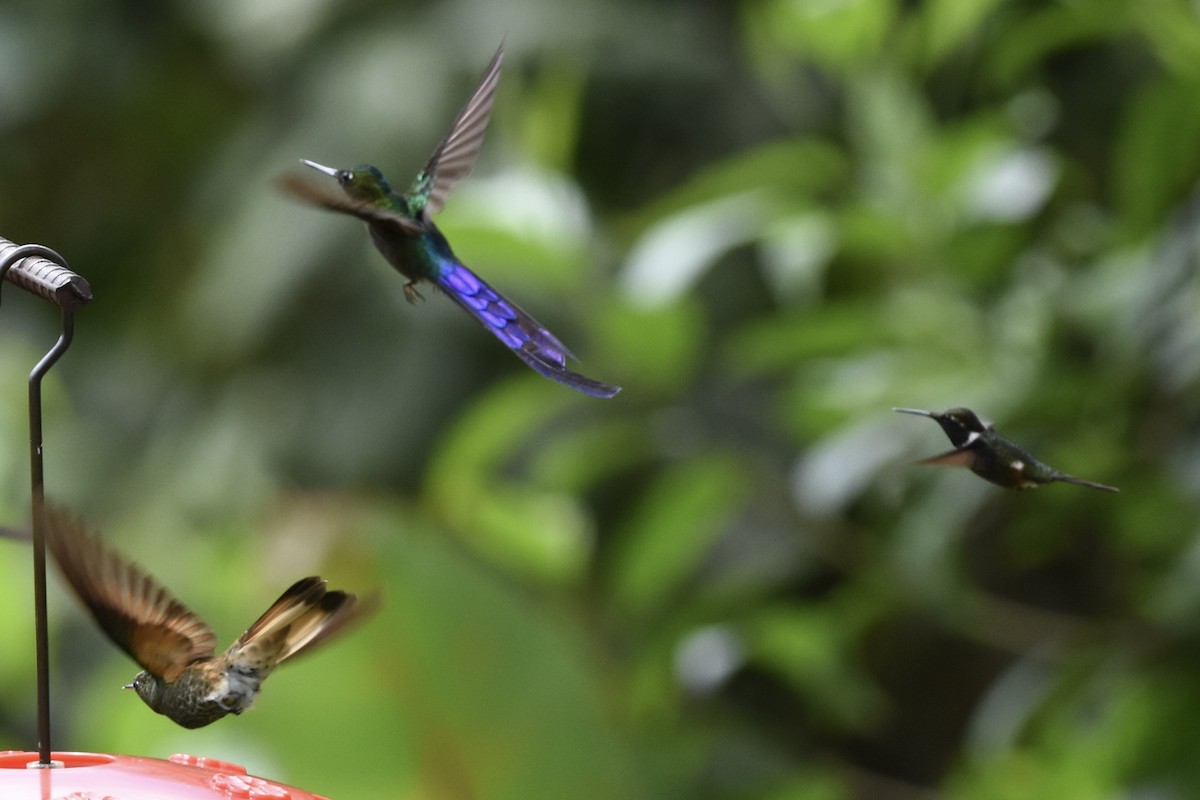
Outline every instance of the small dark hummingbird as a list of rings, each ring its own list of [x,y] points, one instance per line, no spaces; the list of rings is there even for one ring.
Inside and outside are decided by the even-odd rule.
[[[579,360],[557,338],[533,318],[486,283],[459,261],[431,218],[439,212],[455,185],[471,171],[485,134],[504,55],[502,46],[493,57],[471,97],[459,112],[446,136],[439,142],[427,164],[403,195],[393,191],[380,170],[368,164],[349,169],[337,169],[306,160],[301,162],[336,179],[346,196],[331,195],[294,174],[283,175],[279,185],[292,195],[311,204],[359,217],[365,222],[375,246],[386,260],[408,279],[403,291],[410,304],[420,298],[415,285],[426,280],[438,287],[538,373],[593,397],[610,398],[621,390],[566,369],[566,359]]]
[[[240,714],[253,704],[262,683],[280,662],[309,650],[366,618],[378,608],[374,598],[359,604],[355,595],[326,589],[326,582],[318,577],[303,578],[288,588],[252,626],[220,656],[216,655],[216,637],[210,626],[167,592],[157,581],[108,547],[78,519],[47,505],[37,514],[49,549],[69,584],[108,637],[144,668],[129,685],[150,708],[188,729],[203,727],[228,714]]]
[[[1011,489],[1028,489],[1054,482],[1065,482],[1117,493],[1118,488],[1078,478],[1061,472],[1039,461],[1010,440],[996,433],[991,423],[984,423],[972,410],[965,408],[953,408],[942,413],[910,408],[892,408],[893,411],[930,417],[938,422],[956,449],[946,453],[922,460],[918,463],[965,467],[992,483]]]

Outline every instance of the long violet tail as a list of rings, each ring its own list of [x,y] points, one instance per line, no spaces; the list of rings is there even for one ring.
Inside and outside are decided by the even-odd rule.
[[[465,266],[455,263],[450,266],[434,281],[442,290],[510,349],[530,367],[544,376],[587,395],[600,398],[609,398],[621,391],[619,387],[600,382],[569,370],[565,365],[567,359],[579,360],[553,334],[515,304],[505,298]]]

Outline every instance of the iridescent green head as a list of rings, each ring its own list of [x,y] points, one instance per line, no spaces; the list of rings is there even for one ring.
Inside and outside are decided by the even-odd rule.
[[[360,165],[350,169],[338,169],[322,165],[312,161],[304,160],[305,164],[335,178],[347,194],[353,199],[367,203],[377,203],[386,199],[391,191],[390,186],[379,169],[371,165]]]

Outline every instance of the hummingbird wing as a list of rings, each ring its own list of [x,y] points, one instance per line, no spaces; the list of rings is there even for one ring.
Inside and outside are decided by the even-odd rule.
[[[328,191],[295,173],[286,173],[277,179],[276,184],[287,193],[304,202],[330,210],[355,216],[369,223],[380,225],[385,229],[394,228],[398,234],[417,235],[423,232],[423,227],[416,221],[403,215],[370,204],[355,200],[343,194],[336,194]]]
[[[952,450],[936,456],[920,459],[917,464],[934,465],[970,468],[975,464],[976,454],[969,448]]]
[[[148,672],[168,682],[173,681],[188,664],[211,657],[215,653],[216,637],[209,625],[184,606],[151,577],[107,547],[97,535],[89,531],[80,519],[47,505],[41,509],[36,518],[43,528],[46,543],[63,575],[105,633]]]
[[[438,144],[424,169],[417,179],[412,193],[416,195],[427,194],[424,206],[425,218],[437,215],[456,184],[470,172],[482,144],[489,120],[503,60],[503,46],[501,46],[490,61],[473,94],[459,112],[446,135]]]
[[[257,670],[261,679],[265,678],[278,663],[312,648],[326,639],[367,618],[378,609],[378,601],[372,597],[360,604],[355,595],[340,591],[326,591],[326,581],[314,576],[299,580],[286,590],[271,606],[227,651],[226,658],[230,663],[238,663]]]
[[[434,281],[447,295],[470,314],[528,365],[542,375],[588,395],[601,398],[610,398],[620,391],[620,387],[608,385],[566,369],[566,359],[579,360],[556,337],[532,317],[491,287],[464,265],[451,261]]]

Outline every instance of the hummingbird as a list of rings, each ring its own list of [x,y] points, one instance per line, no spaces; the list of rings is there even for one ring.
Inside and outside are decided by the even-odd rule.
[[[425,280],[440,289],[527,364],[542,375],[585,394],[601,398],[612,398],[620,389],[566,369],[566,359],[579,359],[540,323],[485,282],[458,259],[431,217],[439,213],[455,185],[470,172],[485,136],[503,60],[503,46],[497,50],[468,102],[464,105],[425,166],[404,194],[394,191],[382,172],[375,166],[365,164],[349,169],[338,169],[304,159],[302,163],[335,179],[344,192],[344,197],[328,193],[294,174],[282,175],[279,186],[296,198],[317,206],[358,217],[365,222],[375,247],[393,267],[408,279],[403,291],[410,304],[422,298],[416,286]]]
[[[964,467],[992,483],[1011,489],[1028,489],[1054,482],[1065,482],[1111,492],[1119,492],[1118,488],[1068,475],[1041,462],[1010,440],[996,433],[992,425],[984,422],[970,409],[958,407],[940,413],[912,408],[893,408],[892,411],[931,417],[942,427],[955,449],[943,454],[921,460],[919,463]]]
[[[326,582],[317,576],[304,578],[292,584],[223,654],[216,655],[216,635],[207,623],[170,594],[155,579],[105,545],[82,521],[47,504],[42,507],[38,516],[49,549],[68,583],[105,633],[144,669],[124,688],[133,690],[150,708],[188,729],[203,727],[230,713],[237,715],[250,708],[262,684],[278,664],[311,649],[369,616],[378,606],[374,598],[359,604],[355,595],[326,589]]]

